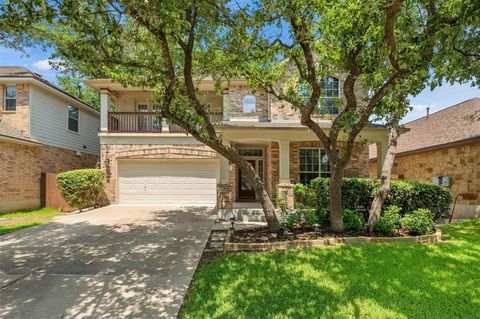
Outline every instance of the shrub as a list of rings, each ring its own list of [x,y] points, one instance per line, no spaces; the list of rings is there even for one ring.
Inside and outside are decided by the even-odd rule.
[[[70,206],[80,209],[91,207],[99,207],[105,205],[107,202],[105,192],[105,173],[98,169],[81,169],[64,172],[57,175],[57,183],[63,197]]]
[[[436,219],[448,214],[450,205],[452,202],[452,195],[449,189],[444,187],[423,182],[408,180],[392,180],[391,185],[391,191],[384,204],[386,206],[395,205],[402,208],[403,212],[413,211],[422,208],[430,209]],[[358,207],[365,207],[364,218],[368,219],[368,211],[371,205],[373,199],[380,185],[380,181],[375,179],[359,178],[344,178],[342,188],[342,205],[344,209],[358,209]],[[304,185],[298,184],[294,187],[295,201],[304,208],[312,208],[319,212],[319,208],[328,209],[329,203],[329,190],[330,178],[318,178],[311,181],[310,185]]]
[[[343,212],[343,219],[345,230],[355,230],[359,231],[364,229],[364,221],[363,214],[360,213],[354,210],[349,209],[345,209]]]
[[[406,215],[402,218],[402,223],[403,227],[413,234],[418,234],[420,235],[425,234],[431,231],[433,226],[433,216],[432,212],[428,209],[418,209]]]
[[[303,210],[301,210],[302,217],[303,216],[304,223],[311,227],[319,222],[319,217],[316,213],[312,208],[307,208]]]
[[[397,222],[400,222],[400,213],[401,209],[397,206],[395,205],[391,205],[393,206],[390,206],[383,212],[378,221],[377,228],[378,231],[385,234],[391,234],[394,230]]]

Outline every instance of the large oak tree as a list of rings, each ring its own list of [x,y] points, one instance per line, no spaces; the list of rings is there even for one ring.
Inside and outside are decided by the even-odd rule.
[[[218,134],[209,113],[209,106],[201,102],[196,81],[214,73],[205,51],[208,47],[209,39],[215,37],[220,24],[214,8],[225,5],[222,1],[189,0],[165,1],[138,1],[78,0],[49,1],[37,0],[31,1],[13,0],[2,3],[0,9],[0,42],[21,50],[25,45],[40,44],[52,47],[55,51],[54,58],[59,59],[64,69],[77,71],[94,78],[108,78],[126,85],[150,88],[156,104],[168,120],[181,126],[196,139],[210,147],[242,169],[262,205],[269,228],[273,232],[278,232],[280,227],[272,200],[262,180],[256,173],[251,164],[247,161]],[[219,84],[229,78],[216,78]]]
[[[357,0],[339,1],[317,0],[263,0],[249,5],[237,6],[233,17],[232,10],[226,11],[223,17],[228,28],[220,42],[221,54],[229,56],[219,61],[229,61],[225,66],[225,73],[237,72],[237,76],[245,76],[254,85],[262,86],[265,90],[279,99],[289,102],[292,107],[301,113],[301,123],[314,132],[323,145],[330,161],[331,178],[330,187],[330,220],[333,231],[343,231],[341,188],[345,168],[351,157],[355,142],[359,140],[361,131],[370,121],[372,116],[381,114],[385,109],[382,105],[393,97],[415,95],[428,84],[435,85],[440,76],[456,78],[458,63],[451,62],[452,71],[441,68],[444,61],[456,61],[459,50],[444,47],[453,34],[461,34],[463,47],[471,42],[469,35],[472,24],[478,25],[479,1],[441,0],[413,1],[409,0],[369,1]],[[318,122],[320,105],[325,97],[325,77],[340,73],[344,79],[342,87],[343,97],[338,101],[341,110],[327,130]],[[397,114],[404,114],[408,108],[407,103],[396,103]],[[345,145],[340,149],[338,143],[345,139]],[[387,117],[395,117],[392,111]],[[296,67],[292,72],[291,63]]]

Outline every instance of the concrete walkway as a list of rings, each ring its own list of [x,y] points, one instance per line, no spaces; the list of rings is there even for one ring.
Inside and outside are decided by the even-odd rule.
[[[199,208],[188,209],[164,210],[148,207],[110,206],[84,213],[63,217],[53,222],[0,237],[0,318],[172,318],[176,317],[209,236],[215,217]]]

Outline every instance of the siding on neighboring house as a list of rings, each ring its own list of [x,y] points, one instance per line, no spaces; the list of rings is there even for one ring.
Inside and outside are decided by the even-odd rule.
[[[45,144],[58,147],[90,154],[99,155],[99,140],[98,135],[99,125],[99,118],[92,112],[87,112],[77,104],[68,102],[68,101],[55,96],[36,86],[31,86],[31,138],[35,139]],[[67,106],[69,104],[79,108],[79,129],[78,133],[67,130],[68,115],[68,110]]]

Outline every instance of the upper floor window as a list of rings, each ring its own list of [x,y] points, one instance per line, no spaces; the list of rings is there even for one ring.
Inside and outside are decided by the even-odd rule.
[[[322,92],[322,96],[320,104],[320,109],[321,113],[332,114],[334,115],[339,114],[339,102],[340,92],[339,79],[331,76],[327,76],[321,80]]]
[[[78,132],[79,124],[79,112],[78,108],[69,105],[68,108],[68,129],[69,131]]]
[[[5,111],[15,111],[16,109],[16,86],[6,86],[5,89]]]
[[[256,111],[256,97],[252,95],[245,95],[243,99],[243,113],[255,113]]]
[[[330,177],[330,169],[329,160],[325,150],[317,148],[300,148],[300,182],[304,184],[308,184],[312,179],[319,177]]]

